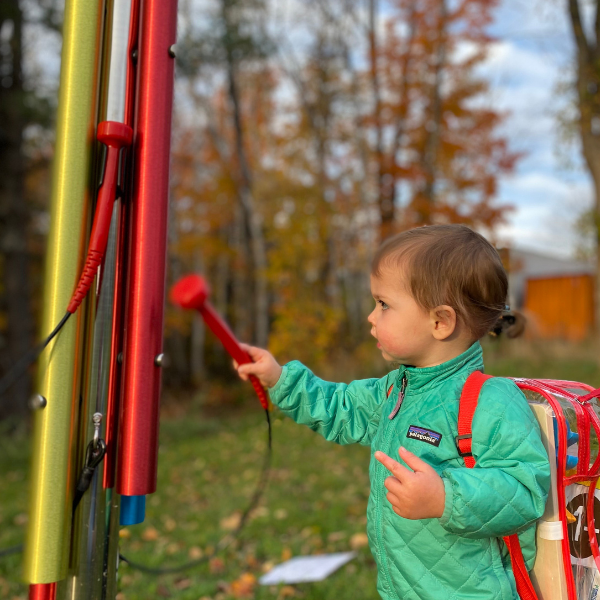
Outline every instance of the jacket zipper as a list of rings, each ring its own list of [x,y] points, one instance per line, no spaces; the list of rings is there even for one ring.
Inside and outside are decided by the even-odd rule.
[[[404,398],[408,379],[406,372],[403,377],[400,390],[398,394],[398,398],[396,404],[393,409],[388,418],[391,420],[396,416],[400,409]]]
[[[389,593],[394,593],[390,580],[389,570],[387,566],[387,556],[384,551],[382,538],[381,509],[383,482],[385,477],[384,473],[385,469],[382,467],[380,471],[379,483],[377,487],[378,491],[378,497],[376,503],[376,509],[378,513],[377,518],[376,530],[378,541],[379,557],[383,570],[385,574],[385,578]],[[391,420],[396,416],[400,409],[405,396],[408,382],[408,374],[406,371],[403,376],[397,402],[389,418]],[[390,425],[385,432],[382,447],[387,451],[387,446],[391,433]]]

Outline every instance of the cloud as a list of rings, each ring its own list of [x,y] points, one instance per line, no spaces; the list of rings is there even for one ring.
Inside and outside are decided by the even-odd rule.
[[[578,142],[568,147],[558,136],[558,115],[569,102],[568,96],[557,92],[558,83],[567,81],[571,74],[573,51],[568,23],[563,6],[531,0],[503,0],[491,31],[497,39],[491,46],[487,60],[480,68],[479,74],[490,82],[491,93],[483,102],[508,113],[502,131],[512,149],[526,153],[513,175],[503,177],[499,183],[499,200],[513,204],[516,209],[510,217],[510,223],[500,229],[500,237],[517,245],[524,245],[553,254],[567,256],[573,253],[577,240],[574,224],[577,217],[590,206],[592,199],[591,180],[584,167]],[[562,157],[557,151],[560,145]]]

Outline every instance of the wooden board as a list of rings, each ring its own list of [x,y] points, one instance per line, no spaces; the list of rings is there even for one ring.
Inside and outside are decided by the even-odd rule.
[[[562,540],[547,540],[540,536],[540,528],[539,526],[536,538],[537,548],[537,555],[534,567],[530,574],[540,600],[568,600],[567,588],[562,555]],[[549,405],[531,402],[530,406],[540,426],[543,444],[550,458],[551,478],[551,491],[548,498],[544,514],[541,521],[555,522],[559,521],[558,499],[556,489],[557,472],[555,456],[556,452],[553,424],[553,411]]]

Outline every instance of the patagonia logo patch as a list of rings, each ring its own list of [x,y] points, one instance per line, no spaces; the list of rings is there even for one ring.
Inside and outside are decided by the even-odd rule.
[[[442,438],[442,434],[426,429],[412,425],[411,425],[407,433],[407,437],[413,439],[419,440],[425,442],[434,446],[438,447]]]

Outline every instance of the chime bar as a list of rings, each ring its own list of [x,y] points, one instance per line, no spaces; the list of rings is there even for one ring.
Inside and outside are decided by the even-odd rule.
[[[130,167],[127,178],[122,178],[121,185],[126,201],[122,202],[119,210],[116,255],[113,309],[113,321],[111,333],[111,348],[110,355],[108,393],[106,409],[106,418],[105,439],[107,446],[103,475],[103,486],[106,490],[115,486],[115,473],[121,388],[121,369],[123,341],[124,313],[127,273],[127,246],[129,226],[129,203],[127,199],[131,197],[132,187]],[[132,127],[134,123],[136,64],[139,24],[140,0],[117,0],[114,7],[115,19],[120,22],[116,27],[125,35],[126,45],[122,48],[123,38],[115,40],[116,48],[114,52],[120,56],[124,51],[125,69],[124,89],[123,122]],[[120,107],[120,97],[116,98],[113,106],[109,92],[107,112],[118,116],[116,107]],[[128,17],[128,28],[125,32],[125,22]],[[117,68],[121,68],[122,62]],[[111,107],[114,106],[114,114]]]
[[[111,41],[110,66],[107,101],[106,120],[126,123],[126,116],[125,112],[126,102],[127,74],[131,58],[128,51],[129,46],[130,24],[132,9],[132,0],[115,0],[113,7]]]
[[[103,3],[98,0],[67,0],[65,7],[59,100],[50,205],[51,224],[46,257],[41,338],[48,334],[62,318],[80,273],[85,255],[88,214],[94,187],[92,180],[91,160],[95,137]],[[36,413],[34,420],[29,517],[24,560],[24,579],[31,584],[48,584],[65,578],[67,574],[72,503],[75,431],[77,398],[80,390],[81,319],[81,309],[40,356],[36,392],[47,398],[47,406]],[[32,592],[43,591],[35,587]]]
[[[130,252],[127,306],[123,360],[123,375],[122,416],[119,435],[117,479],[117,492],[126,498],[143,496],[156,490],[158,442],[158,420],[162,357],[166,251],[166,237],[169,179],[169,163],[177,7],[176,0],[145,0],[141,7],[136,104],[137,108],[134,131],[134,190],[131,207]],[[142,499],[128,500],[122,497],[122,503],[131,502],[139,508]],[[144,519],[137,511],[137,523]]]

